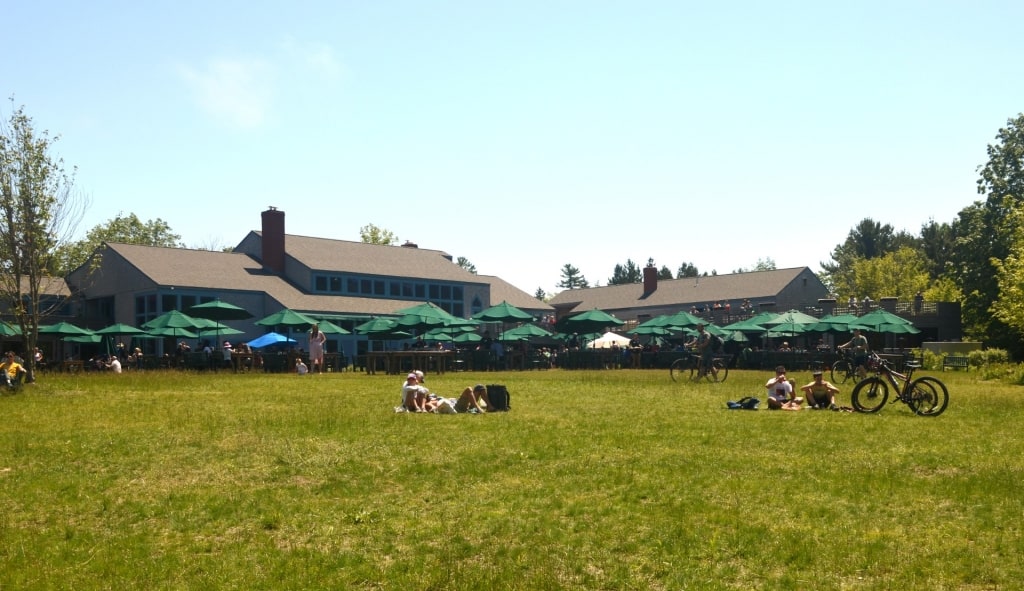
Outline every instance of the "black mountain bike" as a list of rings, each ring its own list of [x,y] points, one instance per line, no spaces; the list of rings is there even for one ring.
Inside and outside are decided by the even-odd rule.
[[[851,403],[855,410],[866,413],[877,413],[885,404],[888,399],[890,385],[897,394],[891,403],[900,402],[906,403],[916,414],[923,416],[939,416],[947,407],[949,399],[948,390],[942,381],[930,376],[912,378],[913,372],[921,365],[915,362],[907,362],[907,374],[902,374],[896,371],[883,359],[872,353],[871,361],[877,364],[878,375],[868,377],[857,384],[851,393]]]
[[[728,363],[731,357],[727,355],[714,357],[712,362],[715,372],[709,371],[709,368],[702,368],[700,355],[692,354],[675,360],[670,367],[670,373],[672,380],[677,382],[686,381],[697,381],[704,379],[713,382],[724,382],[728,376]]]
[[[843,353],[844,357],[834,362],[831,368],[831,380],[833,384],[843,384],[849,381],[855,381],[859,379],[857,372],[857,365],[855,362],[855,355],[852,351],[844,350]],[[870,356],[869,360],[865,362],[867,371],[872,371],[870,364]]]

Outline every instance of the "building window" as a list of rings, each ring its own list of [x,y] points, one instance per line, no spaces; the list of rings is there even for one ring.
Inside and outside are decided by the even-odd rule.
[[[330,278],[330,284],[329,291],[335,293],[342,293],[342,282],[340,277],[335,276]]]
[[[323,276],[314,276],[314,291],[327,291],[327,277]]]

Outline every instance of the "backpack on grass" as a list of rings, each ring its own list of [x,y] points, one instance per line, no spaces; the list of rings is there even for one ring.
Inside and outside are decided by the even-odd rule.
[[[760,402],[758,398],[752,397],[745,397],[737,401],[728,401],[726,404],[729,409],[738,410],[757,410]]]
[[[510,395],[505,385],[492,384],[486,386],[488,401],[487,412],[504,411],[510,411]]]

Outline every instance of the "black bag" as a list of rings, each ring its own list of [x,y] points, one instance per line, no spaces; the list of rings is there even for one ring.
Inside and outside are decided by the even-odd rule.
[[[510,395],[507,389],[504,385],[491,384],[486,386],[488,401],[488,412],[501,411],[510,411]]]

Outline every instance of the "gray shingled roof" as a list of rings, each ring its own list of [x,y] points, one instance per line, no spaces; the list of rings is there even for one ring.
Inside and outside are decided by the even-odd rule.
[[[451,256],[442,251],[399,246],[380,245],[333,239],[309,237],[285,234],[285,254],[314,270],[345,272],[366,275],[376,275],[419,278],[459,282],[478,282],[476,276],[451,261]],[[262,237],[262,232],[253,232],[258,236]]]
[[[607,311],[664,307],[671,306],[687,307],[698,304],[712,304],[717,301],[731,301],[735,304],[747,298],[755,299],[775,296],[800,275],[807,267],[668,280],[664,279],[658,281],[657,289],[645,297],[643,283],[568,290],[562,291],[548,302],[556,308],[573,308],[577,310],[587,310],[595,308]]]
[[[388,314],[410,305],[409,300],[404,300],[309,294],[275,274],[264,271],[260,262],[244,253],[168,248],[109,243],[108,247],[158,285],[200,289],[263,292],[283,306],[295,310],[377,315]],[[411,273],[411,277],[491,284],[493,302],[505,299],[519,307],[548,310],[552,308],[498,278],[474,275],[443,258],[438,251],[423,250],[286,236],[286,249],[293,258],[315,252],[314,260],[301,260],[309,266],[318,269],[401,276],[398,269],[423,268],[427,273]],[[397,262],[403,255],[415,264]],[[357,244],[371,248],[350,248]],[[339,247],[332,251],[331,245]],[[368,265],[367,260],[376,261]]]

